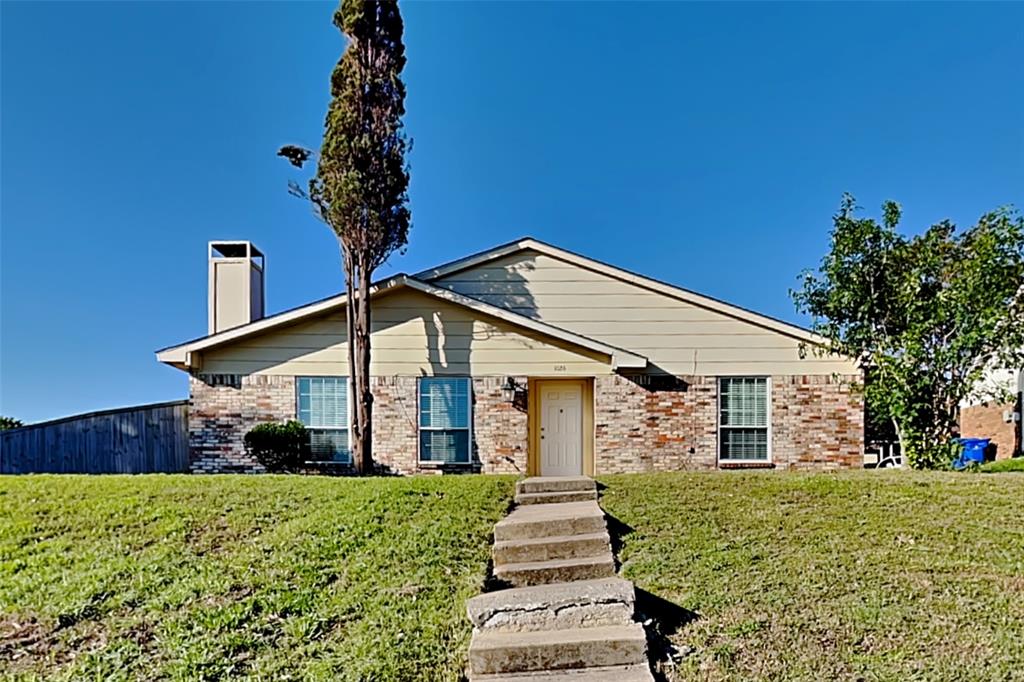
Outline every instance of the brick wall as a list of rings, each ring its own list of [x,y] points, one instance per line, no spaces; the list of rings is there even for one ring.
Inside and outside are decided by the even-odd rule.
[[[595,382],[595,474],[715,468],[716,461],[717,427],[716,415],[717,381],[710,377],[686,377],[683,385],[671,390],[650,390],[630,378],[615,375],[596,377]]]
[[[595,378],[595,466],[597,474],[715,468],[717,464],[717,380],[713,377],[687,377],[680,385],[667,389],[641,385],[641,380],[612,375]],[[862,466],[863,412],[860,398],[850,388],[851,377],[772,376],[772,459],[776,467],[820,469]],[[259,422],[295,419],[295,379],[288,376],[199,375],[190,378],[192,401],[190,419],[191,469],[196,472],[261,471],[261,467],[244,453],[243,435]],[[471,466],[455,469],[491,473],[525,473],[527,456],[527,414],[524,406],[507,403],[501,390],[505,377],[477,377],[473,379],[474,446]],[[374,455],[383,471],[400,474],[435,473],[453,468],[418,464],[417,377],[374,377]],[[527,377],[517,377],[519,382],[525,386]]]
[[[771,379],[773,440],[772,458],[777,467],[808,469],[831,469],[863,466],[864,411],[862,398],[851,387],[858,377],[802,376],[778,376]]]
[[[963,437],[991,438],[995,449],[995,459],[1004,459],[1012,457],[1021,446],[1017,431],[1019,423],[1008,423],[1003,419],[1004,412],[1008,410],[1012,412],[1017,410],[1016,405],[991,402],[986,402],[978,405],[960,408],[960,430]]]
[[[608,376],[595,379],[595,469],[598,474],[715,468],[717,464],[717,379],[713,377],[685,377],[683,386],[672,390],[651,390],[632,379],[620,376]],[[801,376],[772,376],[772,460],[776,467],[821,469],[862,466],[863,461],[863,411],[861,398],[850,389],[855,377]]]
[[[400,474],[437,473],[454,470],[493,473],[525,473],[527,453],[527,416],[525,408],[506,402],[501,391],[503,377],[478,377],[473,379],[474,446],[471,466],[454,467],[418,464],[418,414],[417,377],[372,377],[371,382],[374,395],[374,457],[383,472]],[[198,375],[190,378],[191,403],[189,425],[190,434],[191,470],[198,473],[261,472],[263,468],[245,453],[243,442],[244,434],[258,423],[296,419],[295,378],[290,376],[236,375]],[[519,379],[525,385],[526,377]]]
[[[262,468],[254,459],[246,455],[243,443],[244,434],[259,422],[293,420],[296,415],[296,397],[294,376],[237,375],[200,375],[190,376],[190,391],[191,399],[189,416],[190,468],[194,473],[261,472]]]
[[[415,473],[417,469],[418,447],[417,420],[418,416],[417,377],[371,377],[371,389],[374,395],[373,432],[374,458],[384,471],[401,474]]]
[[[527,469],[528,425],[526,406],[507,402],[502,394],[501,387],[505,381],[505,377],[478,377],[473,379],[474,401],[474,429],[475,455],[484,473],[496,473],[525,474]],[[527,377],[515,377],[516,381],[524,387],[527,383]]]

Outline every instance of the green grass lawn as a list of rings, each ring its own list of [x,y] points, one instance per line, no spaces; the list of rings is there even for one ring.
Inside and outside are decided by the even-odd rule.
[[[980,472],[986,473],[1024,472],[1024,457],[1018,457],[1014,458],[984,463],[980,468]]]
[[[634,530],[623,537],[623,573],[641,588],[697,614],[696,619],[678,628],[670,638],[684,656],[669,679],[692,680],[754,679],[821,680],[1024,680],[1024,478],[1016,474],[980,475],[902,471],[863,471],[831,475],[784,474],[779,472],[667,474],[602,477],[604,509]]]
[[[452,680],[462,673],[470,626],[464,612],[464,601],[479,592],[487,570],[491,527],[507,511],[513,492],[512,478],[485,476],[395,478],[362,480],[308,477],[60,476],[0,477],[0,677],[60,679],[213,679]]]

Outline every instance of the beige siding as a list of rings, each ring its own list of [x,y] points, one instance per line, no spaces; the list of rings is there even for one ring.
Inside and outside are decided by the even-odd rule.
[[[818,357],[810,348],[801,352],[801,340],[718,311],[665,295],[537,252],[525,251],[435,281],[440,286],[648,357],[654,370],[683,375],[742,375],[857,374],[855,364],[842,358]]]
[[[372,333],[373,351],[371,373],[379,376],[452,374],[461,375],[502,375],[561,376],[607,374],[611,372],[608,358],[578,350],[556,341],[533,335],[507,323],[477,315],[466,309],[417,292],[402,291],[374,299]],[[206,373],[299,375],[348,375],[345,318],[338,313],[204,352],[200,371]]]

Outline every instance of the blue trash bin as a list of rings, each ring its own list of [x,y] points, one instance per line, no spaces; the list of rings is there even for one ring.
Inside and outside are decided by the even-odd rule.
[[[961,438],[957,440],[961,446],[961,450],[959,455],[954,461],[952,466],[956,469],[962,469],[971,464],[980,464],[985,462],[985,452],[991,440],[987,438]]]

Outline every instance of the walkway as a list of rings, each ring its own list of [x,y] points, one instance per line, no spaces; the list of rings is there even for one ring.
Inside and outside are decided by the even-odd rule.
[[[652,682],[647,656],[647,639],[643,626],[634,620],[635,591],[631,582],[615,577],[615,564],[604,514],[598,504],[595,480],[584,477],[534,477],[517,482],[516,509],[495,526],[493,554],[495,579],[509,587],[470,599],[467,610],[475,628],[469,651],[469,677],[474,682],[552,682],[559,680],[606,682]]]

